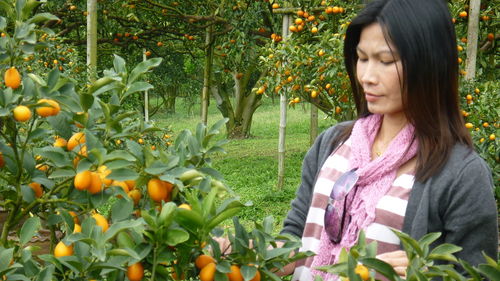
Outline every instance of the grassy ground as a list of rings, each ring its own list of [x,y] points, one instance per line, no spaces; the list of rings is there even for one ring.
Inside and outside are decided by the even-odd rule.
[[[264,104],[258,108],[254,116],[251,133],[252,138],[241,140],[232,140],[224,147],[227,153],[217,155],[213,160],[213,167],[223,174],[228,185],[240,196],[242,202],[253,201],[253,206],[245,209],[238,215],[244,226],[251,226],[253,220],[260,221],[266,216],[271,215],[275,218],[276,226],[275,231],[278,232],[289,208],[290,202],[295,197],[295,192],[300,182],[301,164],[303,158],[309,147],[309,108],[298,107],[288,110],[287,116],[285,178],[285,186],[279,191],[277,187],[278,143],[279,117],[279,104],[277,100],[273,103],[270,99],[265,99]],[[193,130],[199,121],[198,113],[200,109],[195,107],[195,116],[187,114],[183,108],[183,102],[179,100],[176,114],[157,114],[151,118],[165,126],[171,126],[174,133],[179,132],[183,129]],[[213,104],[209,110],[208,122],[209,126],[223,117]],[[319,123],[320,131],[328,127],[333,121],[320,113]]]

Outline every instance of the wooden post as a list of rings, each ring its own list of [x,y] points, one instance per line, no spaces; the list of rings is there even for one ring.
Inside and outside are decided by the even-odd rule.
[[[310,145],[312,145],[318,135],[318,108],[312,103],[310,103]]]
[[[149,103],[148,90],[145,91],[144,100],[144,110],[145,122],[149,122]],[[143,61],[146,61],[147,59],[146,53],[146,49],[144,47],[143,52]]]
[[[97,74],[97,0],[87,0],[87,59],[88,79],[90,83],[96,80]]]
[[[475,78],[476,67],[476,63],[478,44],[479,20],[479,15],[481,0],[470,0],[469,6],[468,19],[467,45],[466,56],[467,54],[465,72],[466,70],[465,79],[467,80],[471,80]]]
[[[201,101],[201,122],[206,125],[207,125],[208,114],[209,96],[210,91],[211,87],[211,77],[213,61],[213,25],[211,24],[206,30],[205,61],[204,74],[203,87]]]
[[[280,94],[280,119],[279,132],[278,155],[278,181],[277,185],[278,189],[282,189],[284,185],[285,163],[285,147],[286,125],[287,101],[287,97],[285,93]],[[287,40],[289,36],[289,27],[291,18],[289,14],[283,14],[282,34],[283,40]]]

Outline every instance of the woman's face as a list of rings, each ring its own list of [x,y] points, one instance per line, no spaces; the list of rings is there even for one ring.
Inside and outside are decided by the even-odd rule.
[[[381,26],[377,23],[373,23],[362,29],[359,43],[357,47],[357,53],[358,57],[356,70],[357,74],[357,78],[364,91],[366,102],[367,100],[368,110],[372,113],[385,115],[388,117],[400,117],[404,116],[402,101],[401,85],[402,81],[402,65],[397,51],[394,46],[386,41]]]

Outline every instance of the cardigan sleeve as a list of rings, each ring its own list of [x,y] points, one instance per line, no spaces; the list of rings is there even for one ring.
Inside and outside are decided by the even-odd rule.
[[[444,242],[454,244],[464,248],[455,255],[473,265],[477,265],[485,262],[482,252],[496,260],[498,255],[498,213],[493,191],[493,182],[491,173],[484,160],[475,154],[475,157],[464,166],[453,183],[454,188],[450,189],[446,195],[448,200],[445,208],[439,208],[443,219],[445,233]]]

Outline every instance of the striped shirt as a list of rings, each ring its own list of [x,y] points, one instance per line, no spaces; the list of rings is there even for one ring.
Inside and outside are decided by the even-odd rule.
[[[330,155],[323,165],[320,171],[314,187],[311,204],[307,217],[302,238],[302,246],[300,251],[311,251],[315,253],[319,252],[320,237],[324,226],[324,216],[329,196],[335,181],[345,172],[349,170],[349,160],[351,153],[351,146],[350,139],[349,139]],[[398,237],[388,228],[391,227],[400,230],[402,229],[404,217],[409,196],[414,179],[413,175],[403,174],[396,178],[388,192],[383,196],[377,204],[375,218],[374,222],[368,226],[365,230],[367,242],[377,241],[378,245],[378,249],[377,254],[379,254],[400,249],[399,245],[400,243]],[[314,257],[307,258],[296,262],[296,267],[292,280],[308,281],[314,279],[311,273],[311,267]]]

